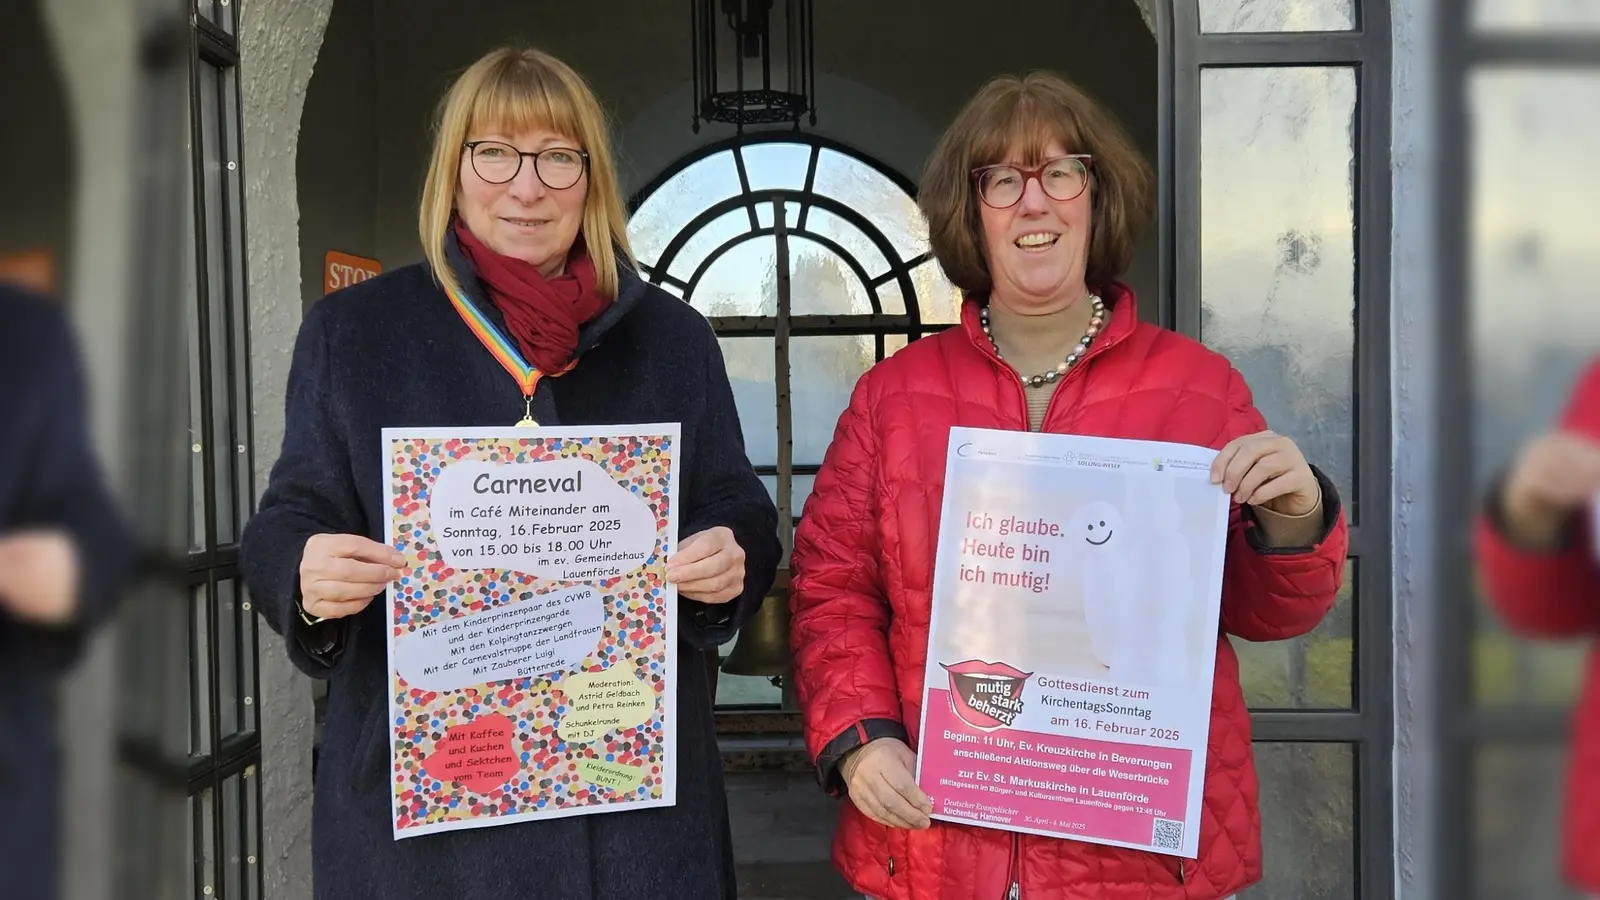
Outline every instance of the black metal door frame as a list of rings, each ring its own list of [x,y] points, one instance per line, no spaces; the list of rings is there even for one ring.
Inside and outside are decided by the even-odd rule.
[[[1204,69],[1222,67],[1341,67],[1355,70],[1357,92],[1355,143],[1356,342],[1354,360],[1356,496],[1345,501],[1361,513],[1350,533],[1350,558],[1357,561],[1353,708],[1344,711],[1252,709],[1254,742],[1337,743],[1355,748],[1355,861],[1360,900],[1385,900],[1394,896],[1393,757],[1393,630],[1391,597],[1390,224],[1390,9],[1386,0],[1356,0],[1356,28],[1343,32],[1202,33],[1196,0],[1169,0],[1156,4],[1156,35],[1159,49],[1160,134],[1158,151],[1161,324],[1194,338],[1201,336],[1201,77]]]
[[[152,74],[145,121],[144,216],[140,237],[138,315],[132,316],[144,383],[133,398],[141,425],[134,507],[157,541],[147,579],[129,598],[119,622],[124,669],[118,755],[123,778],[117,884],[130,897],[262,898],[258,637],[251,605],[239,578],[237,538],[254,501],[244,240],[242,99],[239,79],[238,0],[150,0],[139,45],[144,66]]]

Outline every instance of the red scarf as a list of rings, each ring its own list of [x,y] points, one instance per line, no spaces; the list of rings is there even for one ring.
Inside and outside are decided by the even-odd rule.
[[[564,274],[547,280],[532,263],[501,254],[484,245],[457,216],[452,225],[461,247],[487,291],[489,297],[503,315],[510,335],[517,343],[526,361],[546,373],[559,373],[574,357],[579,337],[579,329],[606,308],[608,299],[596,291],[596,270],[580,238],[569,253]]]

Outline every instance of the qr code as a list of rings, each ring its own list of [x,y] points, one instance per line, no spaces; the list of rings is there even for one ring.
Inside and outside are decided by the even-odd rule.
[[[1154,822],[1153,834],[1151,842],[1153,847],[1175,850],[1181,850],[1183,837],[1184,823],[1179,821],[1156,818]]]

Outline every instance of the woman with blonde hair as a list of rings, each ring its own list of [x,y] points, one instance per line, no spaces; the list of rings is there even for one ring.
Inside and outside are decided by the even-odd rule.
[[[676,806],[437,833],[397,842],[391,837],[385,605],[371,602],[395,579],[400,555],[383,542],[385,501],[379,437],[384,426],[459,427],[507,426],[527,418],[546,426],[681,422],[681,540],[666,569],[680,596],[679,632],[685,657],[727,641],[769,589],[780,554],[774,506],[747,461],[730,385],[714,335],[701,315],[635,275],[625,234],[624,211],[600,105],[577,72],[542,51],[502,49],[489,53],[458,77],[441,106],[418,218],[425,263],[403,267],[331,295],[311,308],[300,330],[289,378],[283,450],[241,545],[241,566],[255,602],[299,669],[331,682],[324,740],[316,779],[313,842],[316,898],[606,898],[628,895],[699,900],[734,896],[727,818],[706,668],[678,666]],[[532,368],[531,377],[512,378],[480,334],[515,350]]]

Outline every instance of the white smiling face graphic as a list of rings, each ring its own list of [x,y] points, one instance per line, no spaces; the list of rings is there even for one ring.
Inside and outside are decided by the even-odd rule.
[[[1080,507],[1069,521],[1067,531],[1068,536],[1073,540],[1081,539],[1091,547],[1105,546],[1112,540],[1123,525],[1118,509],[1109,503],[1101,501],[1095,501]]]

